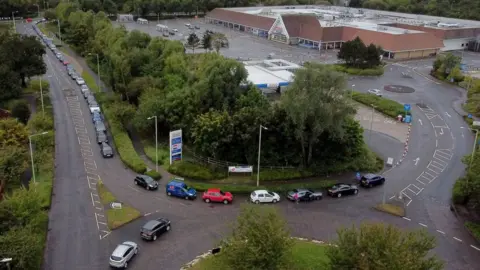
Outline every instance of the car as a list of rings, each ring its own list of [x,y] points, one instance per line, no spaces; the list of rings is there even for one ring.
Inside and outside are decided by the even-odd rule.
[[[95,124],[95,121],[103,121],[103,117],[102,117],[100,112],[95,111],[95,112],[92,113],[92,120]]]
[[[200,26],[196,25],[193,27],[196,29],[200,29]]]
[[[69,64],[64,67],[68,70],[69,69],[73,69],[73,66],[70,64]]]
[[[158,182],[149,176],[145,175],[137,175],[134,180],[135,185],[141,186],[146,189],[149,190],[159,189],[158,188]]]
[[[84,99],[86,99],[93,94],[88,90],[87,91],[83,91],[83,93],[82,93],[84,97]]]
[[[229,192],[224,192],[217,188],[211,188],[209,189],[203,193],[202,199],[207,203],[214,202],[220,202],[226,204],[232,203],[233,199],[233,195]]]
[[[81,88],[80,86],[82,93],[84,91],[88,91],[89,89],[87,85],[81,85]]]
[[[62,57],[62,54],[60,53],[55,53],[58,60],[59,59]]]
[[[67,66],[68,64],[69,66],[69,62],[66,60],[62,60],[63,65]]]
[[[97,143],[100,144],[104,142],[108,142],[108,138],[105,132],[106,131],[97,131],[96,133]]]
[[[378,89],[370,89],[367,91],[370,95],[371,94],[381,97],[382,95],[381,91]]]
[[[61,56],[57,59],[62,63],[64,62],[64,60],[63,56]]]
[[[374,174],[367,174],[362,176],[360,181],[360,185],[364,187],[368,187],[371,188],[371,187],[384,184],[385,180],[385,179],[383,176]]]
[[[169,37],[170,36],[168,32],[164,32],[162,35],[164,36],[162,37]]]
[[[120,268],[127,268],[128,264],[133,257],[137,254],[139,249],[137,244],[131,241],[126,241],[121,244],[117,246],[110,257],[109,262],[109,263],[111,267]]]
[[[72,79],[75,80],[80,77],[79,76],[77,73],[72,73],[71,76]]]
[[[186,23],[185,25],[186,27],[190,27],[192,25],[190,23]]]
[[[166,194],[169,196],[173,196],[183,198],[187,200],[192,199],[196,199],[197,195],[197,193],[195,189],[190,187],[180,178],[173,178],[166,186]]]
[[[86,83],[85,82],[83,78],[79,77],[76,78],[76,82],[78,85],[82,85]]]
[[[99,106],[98,103],[94,102],[93,101],[90,105],[89,103],[89,108],[91,113],[98,112],[100,112],[101,111]]]
[[[50,43],[48,47],[52,50],[52,51],[56,49],[56,45],[55,45],[52,43]]]
[[[143,225],[140,232],[140,236],[144,239],[147,240],[156,241],[157,237],[162,234],[171,230],[171,221],[165,218],[159,218],[157,219],[148,221],[147,223]]]
[[[339,183],[340,184],[336,184],[328,189],[328,193],[330,196],[339,198],[343,196],[344,195],[354,195],[358,194],[358,187],[355,185],[351,184],[347,184]]]
[[[107,144],[109,143],[103,142],[101,145],[101,153],[104,158],[114,157],[113,156],[113,149]]]
[[[71,76],[76,73],[74,69],[72,68],[71,68],[67,70],[68,75]]]
[[[300,188],[299,189],[295,189],[287,192],[287,199],[291,201],[295,201],[295,193],[298,197],[298,201],[307,201],[320,200],[324,197],[323,196],[322,192],[316,192],[310,189],[306,189]]]
[[[173,32],[178,32],[178,29],[173,29]]]
[[[98,132],[105,132],[106,130],[105,123],[104,125],[103,121],[96,121],[94,124],[95,127],[95,131]]]
[[[97,102],[94,96],[92,95],[88,96],[87,97],[87,102],[90,106],[91,103],[97,103]]]
[[[276,203],[280,201],[280,197],[277,193],[266,190],[256,190],[252,192],[250,196],[250,201],[256,204],[263,203]]]
[[[169,33],[169,35],[175,35],[175,32],[171,30],[167,33]]]

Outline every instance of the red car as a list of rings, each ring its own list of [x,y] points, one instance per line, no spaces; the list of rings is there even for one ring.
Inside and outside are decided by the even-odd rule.
[[[233,200],[233,195],[229,192],[224,192],[219,189],[215,188],[211,188],[213,189],[209,189],[203,193],[202,199],[207,203],[214,202],[223,202],[224,204],[228,204],[232,202]]]

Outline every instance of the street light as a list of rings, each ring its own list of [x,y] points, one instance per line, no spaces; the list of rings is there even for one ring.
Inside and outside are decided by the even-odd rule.
[[[157,116],[150,116],[152,117],[148,117],[147,120],[155,119],[155,149],[156,155],[156,170],[158,173],[158,137],[157,118],[158,120]]]
[[[16,29],[15,16],[14,14],[18,13],[18,11],[13,11],[12,14],[12,19],[14,31],[16,32]]]
[[[39,18],[40,14],[40,6],[37,4],[32,4],[37,7],[37,15]]]
[[[12,258],[2,258],[4,259],[0,260],[0,263],[2,263],[6,264],[8,270],[10,270],[10,263],[12,260]]]
[[[43,91],[42,80],[42,76],[40,76],[39,81],[40,88],[41,100],[42,111],[42,115],[45,116],[44,106]],[[48,74],[48,78],[50,78],[53,76],[49,75]]]
[[[258,155],[257,173],[257,188],[259,185],[260,167],[260,163],[261,147],[261,143],[262,129],[267,130],[269,129],[261,125],[259,127],[259,138]]]
[[[369,137],[368,142],[370,145],[371,136],[372,132],[373,122],[375,107],[373,104],[369,104],[372,106],[371,122],[370,124]]]
[[[99,58],[99,54],[97,54],[99,53],[95,54],[97,59],[97,71],[98,77],[97,84],[98,90],[101,90],[100,74]],[[91,53],[87,54],[90,55],[94,55]]]
[[[60,20],[58,19],[57,18],[58,30],[58,38],[59,36],[60,43],[62,43],[61,32]]]
[[[353,99],[353,95],[355,84],[352,84],[351,97],[351,99]]]
[[[34,134],[29,136],[29,140],[30,154],[31,158],[32,172],[34,183],[36,184],[35,170],[34,167],[33,151],[32,144],[32,139],[33,137],[47,134],[49,132],[41,132],[43,133]]]

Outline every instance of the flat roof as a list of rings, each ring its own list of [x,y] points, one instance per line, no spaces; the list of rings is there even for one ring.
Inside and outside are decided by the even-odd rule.
[[[247,80],[259,88],[276,88],[280,86],[286,86],[290,84],[293,80],[294,75],[291,70],[301,68],[301,66],[289,62],[281,59],[268,59],[270,60],[258,61],[249,61],[243,62],[248,73]]]
[[[378,23],[370,20],[365,20],[345,21],[341,20],[333,21],[324,21],[320,20],[321,25],[324,27],[341,26],[346,26],[366,30],[386,33],[396,35],[404,34],[409,33],[424,33],[423,31],[413,30],[395,27],[383,25],[381,24],[387,22],[382,22]]]

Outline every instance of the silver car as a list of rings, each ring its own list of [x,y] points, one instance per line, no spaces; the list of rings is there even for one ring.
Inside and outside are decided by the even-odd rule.
[[[381,97],[382,95],[381,91],[378,89],[371,89],[367,91],[368,93]]]
[[[138,253],[138,245],[135,243],[130,241],[126,241],[116,247],[112,254],[110,258],[109,263],[111,267],[120,268],[127,268],[128,263],[133,257],[135,255]]]

